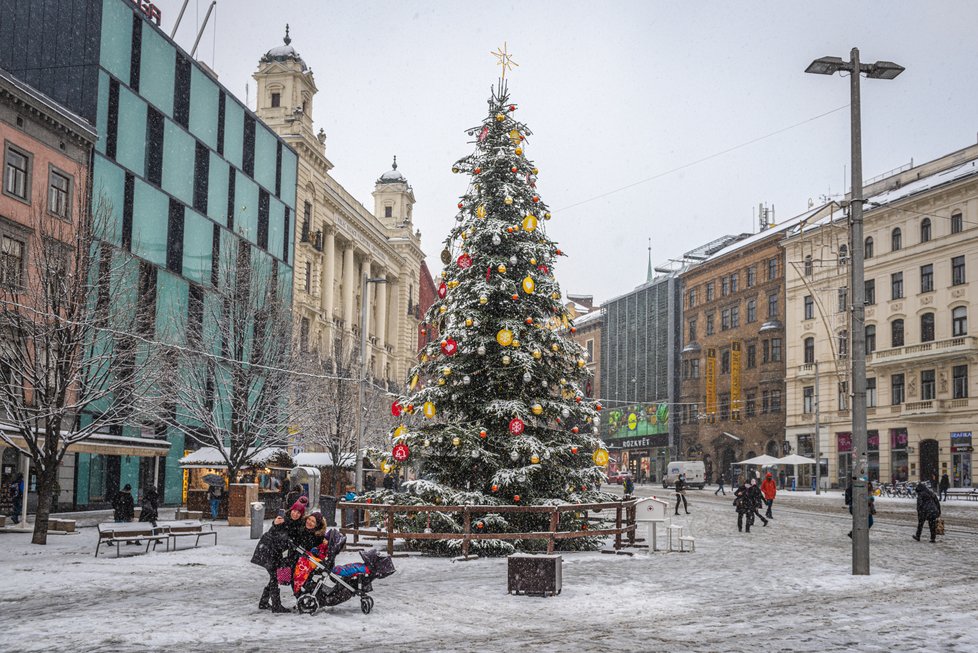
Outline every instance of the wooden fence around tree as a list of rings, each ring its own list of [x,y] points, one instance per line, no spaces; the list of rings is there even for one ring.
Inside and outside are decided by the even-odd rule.
[[[565,504],[554,506],[483,505],[457,506],[383,504],[359,502],[338,502],[342,515],[352,514],[352,518],[341,520],[340,533],[353,536],[355,544],[361,537],[386,540],[388,554],[393,554],[395,540],[462,540],[462,555],[468,557],[470,542],[477,540],[519,540],[524,539],[547,540],[547,553],[553,553],[556,541],[588,537],[614,536],[614,551],[635,545],[635,499],[631,500],[584,504]],[[545,531],[523,532],[473,532],[473,515],[531,513],[549,515],[549,529]],[[438,513],[462,514],[462,532],[429,532],[399,531],[395,529],[395,514]],[[559,531],[561,513],[584,513],[581,523],[587,525],[591,520],[589,512],[614,511],[614,527],[610,528],[600,524],[598,528],[586,527],[580,530]],[[369,525],[360,523],[361,510],[381,516],[379,523]],[[595,519],[605,523],[611,519]]]

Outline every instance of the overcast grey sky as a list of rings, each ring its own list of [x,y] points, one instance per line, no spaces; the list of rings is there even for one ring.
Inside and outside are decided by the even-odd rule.
[[[415,217],[433,273],[467,178],[450,173],[452,162],[473,150],[463,130],[481,122],[498,69],[489,53],[506,41],[519,66],[511,75],[510,88],[521,118],[534,130],[526,152],[541,170],[538,188],[555,213],[547,231],[569,255],[555,272],[564,292],[593,294],[598,302],[623,293],[645,280],[649,237],[655,265],[726,233],[755,230],[757,203],[774,204],[779,222],[804,211],[810,198],[843,192],[849,156],[849,109],[849,88],[848,79],[803,74],[810,60],[826,55],[845,57],[857,45],[864,61],[892,60],[908,69],[895,81],[868,80],[863,83],[864,174],[868,178],[913,161],[922,162],[976,142],[978,127],[978,51],[974,39],[978,2],[726,1],[647,2],[549,1],[494,2],[443,1],[219,0],[216,23],[206,31],[197,55],[217,70],[223,83],[243,100],[248,82],[254,108],[254,71],[261,54],[280,43],[288,21],[294,46],[313,70],[318,88],[313,119],[328,134],[327,155],[335,165],[333,175],[371,209],[373,184],[395,154],[417,197]],[[202,19],[208,0],[192,0],[177,40],[189,50],[196,11]],[[168,32],[182,1],[157,0]],[[657,178],[589,202],[582,202],[651,177]],[[668,172],[746,143],[750,144],[674,172]],[[799,123],[804,124],[755,142],[751,141]]]

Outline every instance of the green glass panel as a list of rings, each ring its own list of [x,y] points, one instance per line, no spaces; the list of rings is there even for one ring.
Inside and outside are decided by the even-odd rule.
[[[108,116],[109,75],[100,69],[99,74],[99,86],[97,98],[97,103],[96,128],[98,135],[98,139],[96,143],[96,151],[104,154],[105,150]]]
[[[193,205],[193,178],[195,162],[195,140],[179,126],[169,120],[165,120],[164,137],[164,156],[162,182],[162,187],[187,205]]]
[[[119,113],[116,161],[139,176],[144,176],[146,154],[145,153],[147,129],[146,131],[147,107],[146,102],[125,87],[120,87],[119,100]]]
[[[268,129],[259,122],[256,129],[255,148],[255,160],[254,179],[273,195],[275,194],[276,163],[277,153],[277,140]]]
[[[142,32],[141,53],[140,94],[166,115],[172,117],[174,85],[175,77],[175,49],[154,29],[144,26]]]
[[[229,169],[225,161],[213,151],[210,155],[208,191],[208,216],[214,221],[226,226],[227,222],[227,208],[229,173]]]
[[[90,473],[90,460],[91,454],[85,453],[78,453],[76,469],[77,489],[76,501],[78,505],[87,505],[89,501],[88,480]]]
[[[132,39],[133,14],[130,9],[118,0],[103,0],[100,52],[100,62],[103,67],[123,82],[128,83],[130,79],[130,70]]]
[[[93,199],[92,200],[93,212],[98,215],[104,226],[103,239],[115,245],[121,245],[122,220],[125,186],[125,174],[123,170],[99,154],[95,154],[92,178]]]
[[[217,145],[218,98],[219,92],[217,85],[203,72],[195,66],[191,67],[191,88],[189,126],[191,132],[211,149],[216,149]]]
[[[288,148],[283,146],[282,172],[281,193],[280,198],[291,210],[293,220],[295,216],[295,207],[297,164],[297,158],[294,152]]]
[[[132,251],[139,256],[162,267],[166,265],[166,250],[169,213],[169,198],[157,189],[138,179],[135,181],[132,241]]]
[[[183,478],[185,470],[180,468],[179,461],[185,454],[185,435],[169,428],[167,438],[171,445],[166,458],[165,485],[163,489],[163,502],[168,505],[179,505],[182,501]]]
[[[212,253],[213,223],[198,213],[188,209],[185,215],[183,257],[183,276],[203,285],[208,285],[210,281]]]
[[[270,198],[269,215],[268,251],[276,258],[281,259],[283,252],[284,228],[284,216],[285,206],[279,201],[275,197]]]
[[[236,171],[235,192],[235,206],[234,231],[253,243],[257,243],[258,205],[259,187],[243,173]]]
[[[157,339],[167,343],[178,344],[185,342],[184,329],[186,322],[189,288],[187,282],[171,272],[160,269],[157,274],[157,296],[156,329]]]
[[[226,99],[224,141],[224,157],[235,166],[240,169],[242,165],[244,118],[244,109],[229,94]]]

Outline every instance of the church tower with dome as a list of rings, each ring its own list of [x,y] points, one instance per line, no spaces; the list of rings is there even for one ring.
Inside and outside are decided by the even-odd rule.
[[[312,70],[293,46],[288,25],[282,44],[268,50],[260,59],[254,77],[258,86],[256,114],[299,154],[296,196],[294,307],[298,326],[296,336],[303,350],[344,367],[357,360],[361,329],[366,328],[368,376],[393,390],[401,386],[416,359],[420,324],[419,291],[424,261],[419,232],[413,227],[414,192],[396,162],[375,181],[373,214],[329,174],[333,166],[326,156],[326,133],[315,129],[313,105],[317,89]],[[361,308],[366,287],[368,306],[366,325],[361,324]],[[364,278],[386,280],[364,284]]]

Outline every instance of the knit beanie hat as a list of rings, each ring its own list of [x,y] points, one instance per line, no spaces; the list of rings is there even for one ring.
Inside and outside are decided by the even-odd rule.
[[[303,516],[307,508],[308,502],[308,497],[302,496],[291,506],[291,510],[298,511]]]

